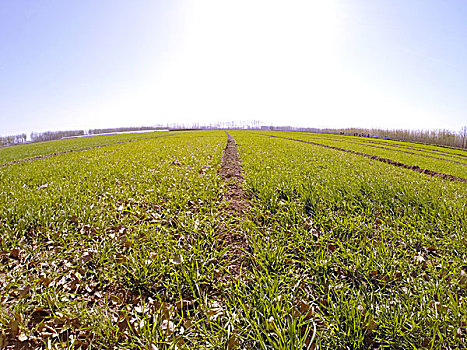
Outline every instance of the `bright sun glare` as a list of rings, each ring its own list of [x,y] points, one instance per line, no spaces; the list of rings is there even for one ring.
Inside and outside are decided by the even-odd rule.
[[[164,63],[147,75],[152,77],[137,89],[128,91],[112,101],[103,101],[94,109],[97,115],[113,115],[115,119],[125,120],[129,114],[146,116],[148,121],[170,122],[177,119],[189,122],[207,122],[257,119],[280,124],[302,124],[329,107],[333,86],[333,77],[336,73],[336,43],[339,29],[338,12],[333,1],[295,1],[285,3],[281,1],[193,1],[183,5],[183,14],[175,10],[172,35],[177,46],[172,48]]]
[[[295,119],[307,117],[310,109],[307,105],[318,102],[309,99],[325,89],[335,62],[335,44],[338,28],[335,8],[331,1],[297,1],[285,3],[281,1],[245,1],[226,2],[212,1],[193,1],[187,6],[182,45],[176,57],[165,70],[157,88],[157,95],[163,96],[165,112],[183,116],[196,114],[196,118],[213,120],[222,119],[238,119],[239,114],[245,119],[265,119],[275,122],[283,122],[293,114]]]
[[[390,127],[397,125],[405,127],[416,127],[404,116],[411,115],[415,124],[423,113],[399,100],[388,91],[378,89],[348,68],[339,50],[344,46],[351,29],[345,21],[345,17],[336,1],[301,0],[288,2],[278,1],[199,1],[191,0],[172,13],[172,45],[162,63],[155,64],[153,71],[148,71],[148,78],[137,87],[89,109],[95,111],[96,117],[107,115],[112,117],[116,124],[125,124],[129,115],[137,115],[145,120],[147,124],[183,121],[187,123],[241,120],[259,120],[278,125],[295,125],[321,127],[371,126]],[[424,115],[427,128],[430,121]]]

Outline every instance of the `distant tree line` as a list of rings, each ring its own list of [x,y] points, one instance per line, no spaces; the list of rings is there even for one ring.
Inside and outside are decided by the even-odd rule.
[[[55,131],[50,131],[39,133],[34,132],[30,134],[30,141],[34,142],[55,140],[68,137],[72,137],[123,132],[129,132],[149,130],[166,129],[174,130],[179,129],[245,129],[268,130],[281,130],[311,132],[327,133],[390,139],[408,141],[412,141],[461,148],[467,148],[467,126],[465,126],[458,132],[444,129],[436,130],[411,130],[399,129],[393,130],[371,129],[358,128],[326,129],[308,128],[288,126],[272,126],[262,125],[261,121],[253,120],[252,121],[232,122],[220,122],[208,125],[192,124],[172,124],[151,126],[110,128],[83,130]],[[19,134],[10,136],[0,137],[0,146],[5,146],[24,143],[27,141],[27,134]]]
[[[125,132],[152,130],[160,129],[165,128],[162,126],[158,126],[154,127],[133,127],[111,128],[100,129],[82,130],[49,131],[43,132],[31,132],[29,141],[26,133],[21,134],[1,137],[0,138],[0,146],[7,146],[29,142],[38,142],[55,140],[72,137],[77,137],[87,135],[104,134],[108,133]]]
[[[322,129],[321,132],[331,133],[335,133],[354,136],[388,138],[396,140],[420,142],[423,143],[462,148],[467,148],[467,126],[465,126],[458,132],[444,129],[436,130],[410,130],[400,129],[392,130],[370,129],[356,128],[334,129]]]
[[[27,139],[27,135],[25,134],[17,134],[19,135],[14,135],[2,137],[0,137],[0,146],[7,146],[15,144],[25,143]]]
[[[275,126],[261,125],[260,130],[293,131],[323,133],[338,134],[351,136],[355,136],[375,138],[381,138],[397,140],[417,142],[452,147],[463,148],[467,148],[467,126],[462,127],[459,132],[444,129],[436,130],[412,130],[398,129],[394,130],[372,129],[356,128],[328,129],[309,128],[290,126]]]
[[[146,127],[142,126],[144,127],[127,127],[113,128],[95,129],[91,129],[89,130],[89,134],[103,134],[107,133],[126,132],[138,131],[151,130],[160,129],[163,127]]]
[[[48,141],[60,139],[68,137],[73,137],[85,135],[85,131],[83,130],[69,130],[67,131],[50,131],[39,133],[32,132],[30,136],[31,140],[31,142],[35,142]]]

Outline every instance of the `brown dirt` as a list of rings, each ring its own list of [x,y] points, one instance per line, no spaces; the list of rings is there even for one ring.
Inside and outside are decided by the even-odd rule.
[[[237,146],[230,134],[228,134],[227,144],[225,148],[221,167],[218,172],[227,186],[227,190],[224,195],[225,200],[230,202],[227,208],[227,211],[236,216],[244,217],[245,210],[249,204],[248,201],[248,197],[243,187],[243,170],[240,164],[239,156],[237,152]]]
[[[297,139],[277,136],[274,135],[262,134],[263,135],[271,137],[285,139],[319,146],[346,152],[362,156],[385,163],[411,170],[434,177],[438,177],[447,180],[467,183],[467,179],[448,174],[441,173],[434,171],[426,169],[421,168],[417,166],[413,166],[409,165],[386,158],[379,157],[374,155],[370,155],[365,153],[349,150],[338,147],[330,146],[319,143]]]
[[[227,133],[227,143],[225,148],[221,166],[218,172],[226,186],[226,190],[224,194],[224,199],[228,204],[223,211],[223,215],[231,225],[220,227],[219,237],[229,248],[227,259],[231,262],[228,268],[231,278],[237,278],[242,274],[242,270],[249,265],[245,254],[248,249],[248,243],[236,224],[240,223],[244,219],[249,207],[249,203],[247,194],[243,187],[243,170],[241,166],[236,144],[231,135]]]

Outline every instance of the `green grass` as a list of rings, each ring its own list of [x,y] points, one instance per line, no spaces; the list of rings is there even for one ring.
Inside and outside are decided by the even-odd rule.
[[[370,145],[361,141],[357,141],[352,137],[344,136],[324,137],[324,135],[309,133],[281,132],[279,133],[270,132],[268,134],[314,142],[320,143],[328,146],[342,148],[347,150],[359,152],[386,158],[412,166],[418,166],[423,169],[427,169],[464,178],[467,178],[467,158],[463,159],[455,159],[451,156],[437,155],[420,152],[417,154],[410,154],[403,152],[390,144],[384,148],[374,147],[375,145]],[[416,144],[406,143],[408,145],[414,145]],[[454,160],[461,163],[451,162]]]
[[[378,138],[379,139],[365,137],[330,134],[305,133],[303,134],[313,135],[313,137],[318,137],[336,139],[369,143],[380,144],[386,146],[404,149],[408,148],[426,152],[437,152],[443,154],[455,156],[460,156],[467,157],[467,150],[465,149],[448,146],[437,146],[437,145],[415,142],[393,140],[389,140]]]
[[[315,134],[307,133],[308,136],[312,136],[313,138],[328,139],[332,141],[341,141],[345,140],[346,142],[367,145],[379,148],[389,148],[395,151],[403,152],[409,152],[425,156],[457,161],[467,163],[467,151],[460,149],[450,148],[444,147],[430,146],[423,144],[414,143],[380,139],[376,139],[364,137],[360,137],[325,134]]]
[[[136,309],[153,297],[153,308],[161,302],[175,302],[181,297],[200,298],[216,270],[215,261],[222,258],[222,250],[218,250],[213,236],[221,187],[216,174],[224,142],[222,132],[205,135],[174,136],[96,149],[81,153],[71,153],[30,163],[6,167],[1,170],[0,209],[2,236],[1,249],[9,253],[13,249],[20,249],[20,259],[6,259],[2,272],[4,304],[8,307],[0,318],[5,330],[16,314],[21,315],[24,329],[37,308],[47,310],[47,319],[63,318],[67,322],[76,318],[85,333],[93,335],[98,346],[115,346],[122,330],[108,327],[117,318],[131,316],[128,322],[136,325],[134,318],[141,316]],[[126,338],[129,342],[134,337],[147,344],[148,339],[126,329]],[[31,288],[26,298],[18,298],[17,294],[26,287]],[[57,336],[66,329],[67,325],[58,327]],[[60,340],[52,333],[49,338],[54,342]],[[28,336],[34,337],[34,327]],[[157,336],[151,332],[148,337]]]
[[[315,320],[321,323],[317,333],[318,344],[324,348],[365,348],[380,347],[405,349],[410,348],[455,348],[465,344],[467,314],[465,310],[466,280],[464,276],[467,255],[464,243],[466,236],[466,206],[467,190],[464,184],[447,182],[350,154],[293,141],[270,138],[251,133],[231,132],[239,144],[249,190],[255,197],[256,217],[251,218],[258,224],[252,227],[250,235],[255,236],[254,255],[260,266],[288,285],[284,290],[290,290],[299,279],[304,286],[289,297],[297,303],[303,301],[312,307]]]
[[[465,245],[467,233],[467,186],[377,162],[364,157],[289,140],[271,138],[250,132],[230,131],[238,146],[251,205],[243,221],[225,211],[227,204],[223,197],[226,187],[217,173],[226,141],[223,131],[184,133],[70,153],[0,168],[0,298],[2,305],[0,317],[0,342],[8,335],[43,348],[182,349],[454,349],[467,347],[467,249]],[[249,246],[243,253],[245,264],[239,277],[229,275],[230,250],[221,237],[224,232],[243,236]]]
[[[124,142],[170,135],[175,133],[173,132],[151,132],[147,133],[121,134],[116,135],[98,136],[79,138],[75,138],[51,141],[17,145],[0,148],[0,164],[46,155],[60,152],[64,152],[72,150],[78,150],[82,148],[96,147],[109,144],[114,144],[120,142]]]

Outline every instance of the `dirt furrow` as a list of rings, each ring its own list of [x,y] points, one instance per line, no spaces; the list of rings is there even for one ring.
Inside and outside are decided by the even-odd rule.
[[[424,169],[417,166],[413,166],[409,165],[386,158],[384,158],[356,151],[346,149],[338,147],[330,146],[320,143],[291,138],[265,134],[260,135],[271,137],[295,141],[319,146],[362,156],[385,163],[411,170],[424,174],[435,177],[437,177],[451,181],[455,181],[460,182],[467,183],[467,179],[448,174],[441,173],[427,169]]]
[[[231,278],[237,278],[241,275],[243,270],[248,266],[248,262],[246,258],[246,253],[248,250],[248,244],[242,232],[240,223],[244,219],[250,205],[247,194],[243,186],[243,170],[241,166],[236,144],[231,135],[227,133],[227,143],[224,152],[221,166],[218,172],[227,189],[224,194],[224,201],[228,203],[221,215],[226,219],[221,222],[227,222],[227,225],[221,224],[219,237],[228,248],[227,258],[229,262],[228,271]]]

